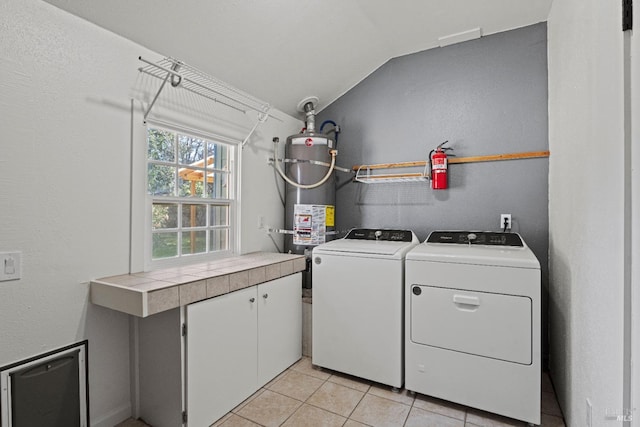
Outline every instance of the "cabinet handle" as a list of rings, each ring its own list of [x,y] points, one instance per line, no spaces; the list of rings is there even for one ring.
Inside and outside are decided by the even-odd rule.
[[[255,302],[255,298],[253,297],[249,299],[249,302],[254,303]]]
[[[263,293],[263,298],[266,299],[268,298],[268,294],[266,292],[264,295]]]
[[[456,305],[457,304],[472,306],[480,306],[480,300],[478,297],[470,296],[455,294],[453,297],[453,301]]]

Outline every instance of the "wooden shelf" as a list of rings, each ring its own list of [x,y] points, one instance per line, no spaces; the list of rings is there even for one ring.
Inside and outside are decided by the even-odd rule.
[[[356,174],[354,181],[365,183],[418,182],[430,180],[426,169],[421,173],[376,174],[370,172],[374,170],[400,168],[422,167],[427,168],[429,161],[412,161],[408,162],[385,163],[366,165],[356,165],[351,168]],[[550,157],[550,151],[534,151],[527,152],[491,155],[464,157],[448,157],[448,164],[456,164],[495,161],[513,160]]]
[[[550,155],[550,151],[535,151],[533,152],[527,152],[504,154],[479,156],[463,157],[460,158],[452,157],[447,160],[450,164],[469,163],[478,162],[497,161],[512,160],[525,159],[549,157]]]

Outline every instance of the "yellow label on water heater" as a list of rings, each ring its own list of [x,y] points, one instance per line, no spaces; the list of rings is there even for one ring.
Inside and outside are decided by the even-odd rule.
[[[326,206],[325,219],[325,225],[328,227],[334,227],[335,225],[335,206],[328,205]]]

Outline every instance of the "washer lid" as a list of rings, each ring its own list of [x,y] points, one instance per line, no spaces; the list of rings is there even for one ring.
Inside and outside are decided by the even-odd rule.
[[[460,244],[450,243],[431,243],[429,237],[424,243],[417,246],[407,254],[406,259],[411,260],[465,264],[526,268],[539,269],[540,265],[536,257],[522,239],[518,236],[523,246],[517,246],[489,244],[467,243]]]
[[[413,232],[408,231],[411,241],[371,240],[367,239],[370,234],[375,236],[375,232],[380,230],[372,230],[371,234],[367,228],[364,239],[359,232],[357,235],[352,231],[346,238],[334,240],[320,245],[313,249],[314,254],[318,253],[323,254],[341,254],[346,256],[369,255],[399,259],[404,257],[408,251],[417,245],[419,241]],[[390,239],[401,235],[400,230],[383,230],[384,234],[380,235],[379,237],[388,235]],[[358,232],[363,231],[360,228]],[[391,233],[386,232],[391,231]]]

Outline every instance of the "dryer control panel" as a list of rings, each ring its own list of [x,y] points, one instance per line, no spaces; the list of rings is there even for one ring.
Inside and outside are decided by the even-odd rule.
[[[413,238],[413,233],[409,230],[400,230],[378,229],[351,229],[344,239],[369,240],[389,241],[400,242],[412,242]]]
[[[471,244],[495,246],[499,246],[524,247],[522,239],[518,234],[514,233],[486,232],[470,231],[433,231],[425,241],[428,243],[463,244]]]

